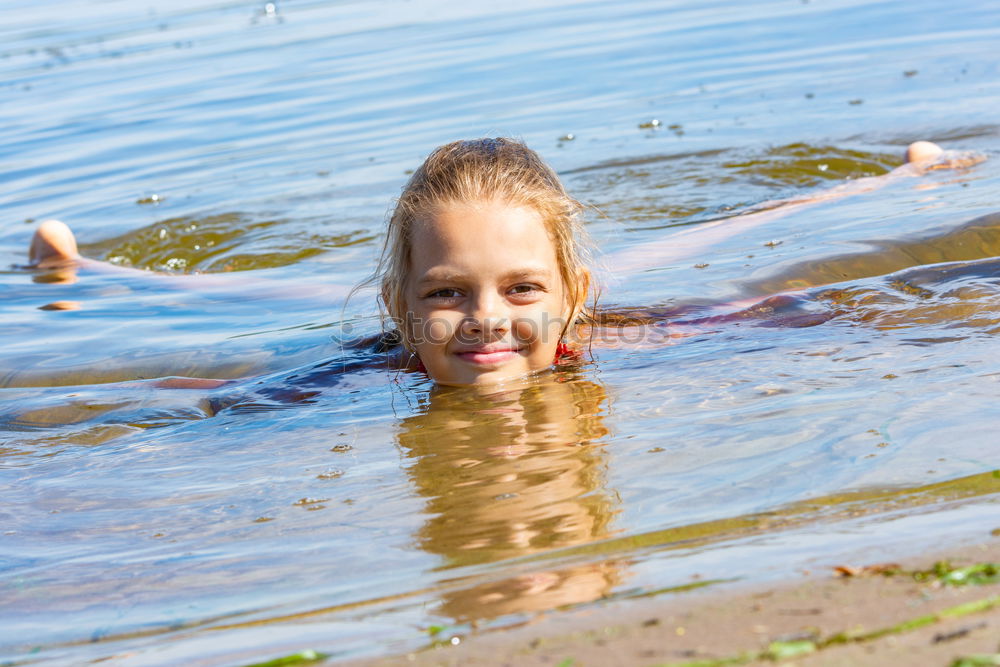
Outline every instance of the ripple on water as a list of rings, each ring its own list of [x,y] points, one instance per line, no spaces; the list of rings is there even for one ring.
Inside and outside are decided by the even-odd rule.
[[[19,269],[1,272],[0,497],[4,509],[0,660],[259,663],[287,646],[315,647],[340,657],[426,643],[428,626],[502,626],[557,610],[722,579],[760,579],[859,544],[909,544],[900,535],[967,538],[995,515],[996,291],[996,200],[996,8],[987,0],[946,7],[928,0],[825,3],[472,2],[276,3],[198,1],[81,3],[10,1],[0,33],[0,161],[5,195],[0,232],[3,266],[22,262],[32,218],[62,217],[78,231],[86,254],[131,266],[204,276],[80,270],[71,282]],[[521,135],[557,167],[574,194],[595,208],[588,224],[611,266],[605,301],[626,319],[645,307],[655,310],[584,362],[492,393],[434,389],[421,374],[396,372],[340,345],[349,322],[362,335],[378,329],[372,294],[343,306],[348,287],[370,271],[386,207],[424,154],[443,141],[486,134]],[[895,167],[907,142],[927,138],[992,157],[980,167],[895,180],[881,188],[799,209],[773,201],[857,183]],[[136,378],[181,375],[236,378],[217,390],[154,388]],[[686,230],[721,233],[702,246],[683,245]],[[77,301],[78,310],[38,310],[57,301]]]

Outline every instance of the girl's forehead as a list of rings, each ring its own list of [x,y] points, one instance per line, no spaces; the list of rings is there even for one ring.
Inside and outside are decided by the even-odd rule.
[[[410,252],[413,269],[425,268],[429,265],[452,262],[493,264],[498,261],[514,262],[521,261],[552,266],[557,262],[555,248],[541,215],[530,207],[512,205],[505,202],[458,202],[441,205],[433,213],[416,219],[413,229]]]
[[[498,236],[517,237],[539,241],[545,240],[550,243],[548,230],[541,214],[532,207],[500,201],[491,200],[483,201],[444,202],[414,221],[414,237],[419,235],[458,240],[469,238],[485,239]]]

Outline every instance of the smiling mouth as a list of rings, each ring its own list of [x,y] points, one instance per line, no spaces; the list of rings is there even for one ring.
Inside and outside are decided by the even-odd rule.
[[[505,347],[485,347],[468,350],[460,351],[456,353],[459,358],[468,363],[478,366],[490,367],[500,365],[515,358],[519,355],[519,350],[515,348]]]

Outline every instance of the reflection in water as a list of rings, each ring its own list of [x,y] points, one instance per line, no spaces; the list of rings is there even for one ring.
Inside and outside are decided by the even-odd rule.
[[[1000,214],[989,214],[933,238],[899,242],[872,242],[873,251],[841,256],[797,266],[762,287],[766,289],[785,289],[828,284],[849,280],[851,284],[819,290],[814,295],[829,309],[828,316],[881,329],[923,329],[928,332],[928,327],[975,330],[992,335],[1000,329],[1000,310],[997,299],[1000,294]],[[858,280],[881,275],[874,281]]]
[[[608,433],[602,415],[607,398],[601,385],[562,373],[494,393],[478,394],[466,389],[434,388],[416,415],[404,419],[397,439],[412,463],[407,472],[419,494],[428,500],[424,511],[428,517],[416,538],[423,550],[441,556],[446,568],[492,563],[548,550],[576,546],[607,537],[619,503],[614,492],[606,488],[606,456],[599,443]],[[540,611],[601,598],[623,578],[617,563],[595,563],[509,577],[445,592],[440,612],[460,622],[520,612]]]
[[[195,271],[222,272],[272,268],[290,265],[329,250],[367,242],[373,238],[372,233],[360,230],[337,233],[328,232],[319,221],[305,219],[291,220],[237,212],[227,212],[204,216],[186,216],[164,219],[138,229],[131,230],[119,236],[80,246],[83,257],[102,259],[116,265],[170,272],[188,272]]]
[[[872,241],[873,250],[796,264],[776,275],[744,286],[747,293],[770,293],[774,295],[721,305],[718,313],[705,314],[706,306],[695,306],[614,311],[604,316],[604,326],[641,326],[667,322],[676,328],[666,332],[680,337],[701,333],[716,325],[745,322],[767,327],[807,327],[833,322],[859,324],[879,330],[898,329],[922,329],[927,332],[949,329],[964,330],[968,333],[925,339],[929,341],[954,340],[978,333],[993,334],[1000,330],[1000,214],[989,214],[937,237],[906,241]]]
[[[97,663],[248,664],[307,649],[354,656],[426,642],[428,594],[453,617],[484,616],[597,597],[628,569],[628,584],[654,591],[718,560],[726,575],[760,579],[775,512],[814,493],[837,494],[857,480],[919,485],[986,469],[996,393],[996,348],[980,329],[953,329],[981,339],[921,352],[897,339],[936,336],[921,324],[901,334],[843,318],[811,329],[770,331],[746,327],[640,351],[601,351],[600,378],[616,401],[613,417],[600,391],[589,386],[528,388],[524,397],[465,399],[481,408],[516,407],[521,413],[464,415],[449,392],[436,392],[419,415],[397,424],[384,369],[334,376],[324,388],[292,383],[302,367],[345,355],[334,340],[344,296],[319,291],[368,274],[380,219],[420,155],[444,140],[500,128],[519,134],[553,161],[574,194],[606,214],[589,216],[592,235],[608,254],[671,243],[657,227],[731,229],[747,207],[895,167],[899,147],[922,136],[995,155],[1000,145],[991,54],[1000,31],[994,3],[824,3],[651,3],[537,2],[511,8],[485,2],[462,3],[461,11],[428,11],[428,3],[281,2],[282,26],[258,20],[243,2],[160,2],[155,16],[128,2],[15,2],[2,51],[4,210],[0,240],[6,264],[23,262],[30,217],[62,215],[80,232],[84,254],[133,267],[219,273],[159,281],[82,274],[75,284],[43,285],[1,267],[0,441],[5,474],[0,662],[63,664]],[[910,234],[969,211],[987,212],[1000,179],[994,159],[963,184],[939,183],[936,212],[904,184],[821,206],[671,263],[660,256],[607,291],[639,307],[775,294],[794,286],[737,294],[733,285],[780,262],[825,259],[838,244]],[[819,560],[838,526],[821,519],[871,507],[887,514],[847,541],[884,546],[888,519],[913,511],[893,497],[802,509],[787,571]],[[165,375],[256,379],[228,388],[240,401],[216,414],[202,392],[96,385]],[[887,292],[882,275],[925,263],[976,258],[929,259],[864,274],[810,280],[815,291],[845,287]],[[948,532],[969,539],[983,531],[997,484],[977,481],[981,521]],[[531,428],[559,422],[569,413],[567,448]],[[907,297],[906,304],[943,305],[945,288],[911,280],[941,297]],[[944,488],[932,487],[925,512],[945,517]],[[322,394],[275,411],[287,388]],[[422,396],[424,380],[400,375],[404,397]],[[359,295],[345,315],[373,312],[374,296]],[[303,497],[330,499],[320,512],[293,504]],[[192,290],[206,280],[229,282],[205,297]],[[487,452],[488,437],[511,443],[511,454]],[[55,302],[79,302],[80,310],[38,311]],[[635,125],[656,115],[665,127],[647,131]],[[601,571],[582,566],[611,560],[627,563]],[[345,474],[337,479],[316,479],[333,464]],[[806,314],[827,310],[827,301],[814,297]],[[276,282],[270,296],[261,295],[257,278]],[[886,386],[874,381],[892,369],[901,376]],[[878,427],[870,445],[855,431]],[[668,443],[663,453],[647,453],[651,441]],[[683,122],[683,138],[666,126]]]
[[[813,259],[791,267],[777,276],[747,285],[749,293],[768,294],[884,275],[910,268],[949,262],[963,262],[1000,256],[1000,214],[995,213],[977,218],[939,235],[907,241],[868,241],[869,251],[846,254],[823,259]]]
[[[608,160],[562,172],[572,178],[572,191],[584,193],[586,200],[600,202],[600,209],[609,219],[625,225],[630,230],[672,228],[693,223],[729,218],[736,212],[746,212],[746,207],[773,199],[777,189],[808,188],[855,179],[886,174],[902,163],[897,150],[891,153],[852,150],[831,146],[796,143],[769,148],[763,152],[746,153],[735,149],[676,152]]]
[[[956,340],[980,333],[994,334],[1000,331],[1000,260],[993,258],[976,262],[959,262],[918,268],[888,277],[882,286],[860,286],[825,290],[817,296],[829,304],[838,317],[884,330],[893,329],[910,329],[923,332],[925,342]],[[939,337],[941,329],[953,330],[947,337]]]
[[[831,317],[880,329],[922,329],[926,334],[934,331],[929,327],[974,330],[989,334],[1000,330],[1000,307],[996,304],[1000,291],[1000,216],[991,213],[935,238],[892,243],[878,242],[872,252],[842,256],[800,267],[784,275],[785,286],[813,285],[851,280],[850,284],[815,291],[816,298],[828,308]],[[881,276],[875,280],[857,280],[871,276]]]

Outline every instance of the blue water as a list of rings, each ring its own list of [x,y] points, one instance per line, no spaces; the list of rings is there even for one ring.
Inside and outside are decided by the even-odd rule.
[[[242,664],[312,648],[343,659],[426,646],[431,625],[465,637],[558,609],[600,604],[702,578],[765,580],[799,568],[821,569],[853,549],[878,555],[985,538],[996,512],[997,275],[997,211],[1000,12],[989,2],[624,2],[280,2],[270,14],[262,2],[10,1],[0,28],[0,537],[0,659],[15,663]],[[589,209],[588,228],[600,250],[603,306],[732,314],[730,302],[808,286],[799,301],[766,317],[643,328],[596,344],[584,364],[490,394],[435,389],[421,374],[393,372],[340,343],[379,330],[372,292],[347,293],[374,268],[384,218],[407,176],[433,147],[458,137],[518,135],[550,161]],[[72,225],[87,256],[150,273],[81,270],[71,284],[21,267],[35,222],[53,216]],[[900,165],[903,147],[918,138],[987,158],[974,167],[876,179]],[[812,197],[859,182],[873,187],[765,219],[745,215],[769,201]],[[149,380],[169,376],[237,379],[221,389],[161,389]],[[78,301],[79,310],[41,310],[55,301]],[[799,315],[818,315],[815,326],[790,326]]]

